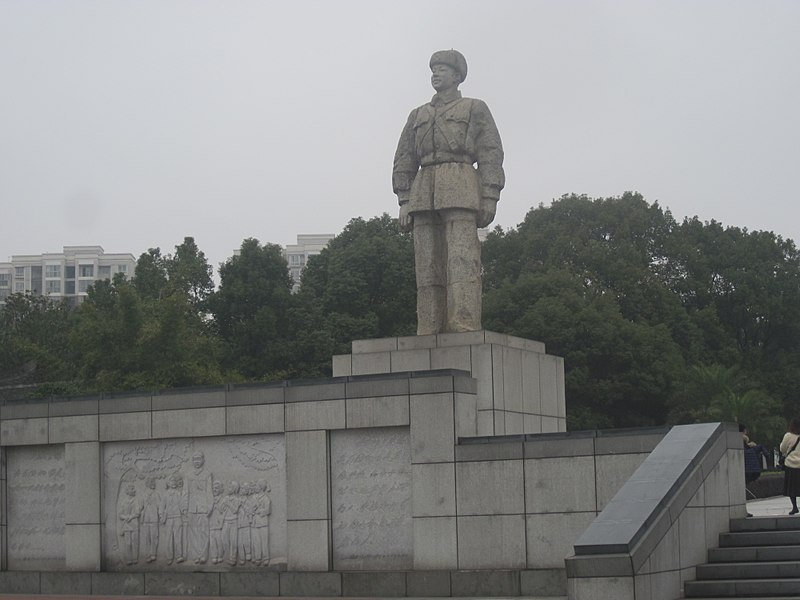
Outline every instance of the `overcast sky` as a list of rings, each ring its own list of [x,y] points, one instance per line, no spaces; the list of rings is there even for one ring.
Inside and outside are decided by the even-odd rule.
[[[693,216],[800,240],[800,1],[622,1],[439,1],[91,0],[0,0],[0,262],[15,254],[59,253],[64,245],[102,245],[106,251],[139,254],[156,245],[167,253],[190,234],[216,268],[247,237],[286,245],[299,233],[338,233],[350,218],[398,211],[391,187],[391,166],[396,143],[409,111],[432,97],[428,59],[434,50],[456,47],[470,64],[463,95],[485,99],[493,113],[505,146],[507,182],[494,224],[517,226],[530,208],[572,192],[603,198],[635,189],[679,218]]]

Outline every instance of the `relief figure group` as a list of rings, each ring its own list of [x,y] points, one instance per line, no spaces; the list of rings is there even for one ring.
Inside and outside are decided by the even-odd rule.
[[[248,562],[260,566],[268,566],[270,561],[269,544],[269,518],[271,510],[270,488],[265,478],[250,482],[229,481],[225,485],[205,469],[205,458],[201,451],[192,456],[192,469],[185,477],[176,473],[167,476],[163,497],[157,490],[157,479],[151,475],[145,479],[146,492],[143,499],[137,497],[134,483],[128,483],[118,503],[119,534],[123,559],[128,566],[138,564],[140,549],[146,563],[157,561],[159,545],[168,565],[183,563],[188,560],[197,565],[204,564],[209,560],[214,564],[243,565]]]

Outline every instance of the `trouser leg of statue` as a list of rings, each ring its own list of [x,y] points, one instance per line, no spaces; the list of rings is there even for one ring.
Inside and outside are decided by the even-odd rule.
[[[434,334],[443,331],[446,313],[445,250],[443,237],[441,233],[441,216],[435,212],[415,213],[413,227],[417,289],[418,335]]]
[[[481,328],[480,246],[477,235],[475,211],[464,209],[448,209],[440,211],[421,212],[414,215],[414,239],[417,285],[418,335],[448,332],[475,331]]]

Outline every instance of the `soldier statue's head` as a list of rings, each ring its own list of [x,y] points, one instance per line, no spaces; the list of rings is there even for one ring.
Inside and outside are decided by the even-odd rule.
[[[464,56],[456,50],[451,49],[434,52],[430,60],[429,65],[432,71],[432,85],[438,92],[453,86],[448,77],[454,76],[455,80],[454,87],[456,87],[467,78],[467,64]]]

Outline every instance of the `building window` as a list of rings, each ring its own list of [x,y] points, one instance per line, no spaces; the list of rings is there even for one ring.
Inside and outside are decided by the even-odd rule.
[[[117,265],[117,272],[122,273],[127,273],[128,271],[128,265],[126,264],[121,264]]]
[[[15,277],[19,278],[23,278],[25,274],[25,267],[15,267]]]
[[[68,279],[74,279],[75,277],[76,270],[74,265],[72,266],[66,266],[65,269],[65,277]]]
[[[79,285],[78,289],[79,293],[85,293],[89,290],[87,289],[95,282],[88,280],[79,280],[78,285],[79,283]]]
[[[61,290],[61,284],[60,280],[46,280],[46,294],[60,294]]]
[[[290,254],[289,257],[290,261],[290,265],[295,266],[303,266],[305,263],[305,256],[301,254]]]
[[[24,292],[24,282],[20,281],[16,281],[18,282],[15,282],[15,292]]]
[[[94,265],[78,265],[78,271],[79,277],[94,277]]]
[[[69,281],[65,281],[65,288],[64,290],[66,295],[74,295],[75,293],[75,281],[73,280],[67,280]]]
[[[45,265],[45,278],[61,278],[61,265]]]
[[[98,279],[111,279],[111,266],[98,266]]]
[[[9,287],[9,275],[5,273],[0,273],[0,287]]]

